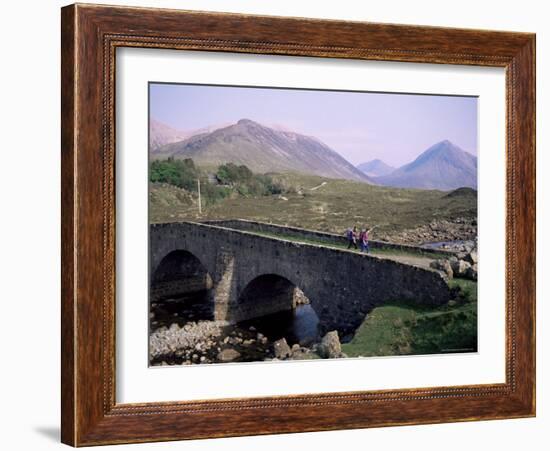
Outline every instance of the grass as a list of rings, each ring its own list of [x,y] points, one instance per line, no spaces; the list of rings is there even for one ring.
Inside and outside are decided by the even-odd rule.
[[[460,194],[449,197],[444,191],[405,189],[368,185],[364,183],[302,174],[270,174],[272,178],[284,188],[285,194],[268,196],[228,198],[202,209],[204,213],[199,217],[196,196],[192,194],[192,203],[181,204],[174,196],[163,196],[162,192],[169,189],[164,186],[152,187],[155,196],[151,197],[151,222],[168,222],[181,220],[218,219],[239,218],[280,224],[341,234],[350,226],[378,225],[371,238],[376,240],[377,234],[398,232],[427,224],[434,220],[451,220],[457,217],[474,218],[477,214],[477,205],[475,197]],[[323,181],[327,183],[312,192],[311,188],[321,185]],[[171,202],[160,202],[165,199]]]
[[[452,290],[455,294],[455,299],[443,306],[435,308],[420,307],[410,303],[396,302],[373,309],[350,342],[342,345],[342,349],[349,357],[428,354],[458,352],[473,352],[477,350],[477,283],[469,280],[455,279],[449,282]]]
[[[171,222],[182,217],[191,217],[198,209],[195,196],[191,193],[181,188],[168,184],[153,183],[149,185],[149,211],[151,222],[159,222],[157,218],[164,218],[164,221]]]

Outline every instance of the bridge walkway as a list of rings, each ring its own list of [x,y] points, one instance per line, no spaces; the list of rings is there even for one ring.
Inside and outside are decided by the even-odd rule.
[[[432,254],[419,252],[409,252],[392,249],[376,248],[370,248],[370,254],[380,258],[386,259],[430,270],[430,263],[439,257]],[[357,253],[362,252],[353,248],[347,249],[346,245],[335,243],[331,244],[321,240],[316,240],[313,238],[301,238],[294,236],[287,236],[283,234],[260,231],[246,231],[249,233],[272,238],[283,239],[298,243],[309,244],[313,244],[328,248],[351,251]]]

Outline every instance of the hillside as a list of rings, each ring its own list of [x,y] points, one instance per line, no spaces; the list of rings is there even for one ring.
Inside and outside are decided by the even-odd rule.
[[[477,189],[477,158],[449,141],[445,140],[432,146],[420,155],[412,162],[401,167],[388,175],[377,177],[373,180],[382,185],[407,188],[450,190],[462,187]]]
[[[293,172],[371,183],[371,179],[325,144],[315,138],[288,131],[276,130],[248,119],[242,119],[235,124],[206,133],[202,133],[179,142],[168,144],[158,149],[152,157],[157,159],[171,157],[178,159],[192,158],[199,166],[216,166],[229,162],[239,165],[245,165],[256,173],[279,172]]]
[[[284,194],[258,197],[229,197],[204,209],[202,216],[198,216],[198,208],[187,201],[171,203],[176,198],[170,193],[162,194],[167,188],[161,185],[155,187],[155,195],[150,199],[151,222],[169,222],[183,220],[240,218],[294,226],[337,233],[342,233],[348,226],[379,225],[373,233],[372,239],[388,239],[399,236],[401,242],[438,241],[441,234],[446,238],[445,231],[427,230],[419,234],[401,233],[413,229],[424,228],[435,220],[442,225],[447,221],[461,220],[461,231],[456,239],[463,235],[475,233],[474,224],[477,214],[477,199],[468,193],[457,192],[455,196],[450,197],[440,191],[397,189],[344,180],[334,180],[317,176],[308,176],[301,174],[270,175],[284,188]]]
[[[397,169],[387,164],[379,159],[375,159],[360,164],[356,167],[368,176],[373,177],[384,176],[389,174]]]

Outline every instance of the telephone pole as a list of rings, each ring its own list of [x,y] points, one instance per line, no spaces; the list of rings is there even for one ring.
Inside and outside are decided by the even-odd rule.
[[[203,214],[202,213],[201,198],[201,196],[200,179],[201,178],[197,178],[198,196],[198,203],[199,215]]]

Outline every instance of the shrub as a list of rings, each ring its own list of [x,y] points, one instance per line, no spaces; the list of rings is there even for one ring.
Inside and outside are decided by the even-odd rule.
[[[166,183],[193,192],[197,193],[197,180],[201,179],[201,195],[204,205],[210,205],[230,196],[234,193],[244,197],[255,196],[265,196],[284,192],[283,186],[279,183],[274,181],[270,176],[255,174],[245,165],[238,165],[231,163],[220,165],[215,174],[218,184],[211,183],[206,175],[201,172],[195,165],[192,159],[179,160],[172,158],[164,160],[156,160],[150,163],[150,181],[154,183]]]

